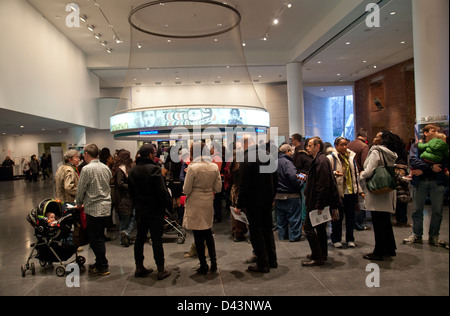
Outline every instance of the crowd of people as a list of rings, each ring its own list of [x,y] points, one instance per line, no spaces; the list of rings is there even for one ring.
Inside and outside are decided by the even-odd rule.
[[[412,227],[412,234],[403,243],[422,243],[424,205],[427,198],[431,200],[431,218],[428,241],[431,245],[449,248],[448,244],[439,239],[445,192],[448,187],[448,145],[439,133],[439,127],[429,124],[424,129],[424,138],[412,146],[409,154],[399,136],[389,131],[379,131],[369,147],[366,130],[359,128],[354,142],[342,137],[336,138],[332,147],[327,149],[319,137],[304,138],[298,134],[291,135],[292,142],[274,149],[273,143],[256,144],[253,136],[247,134],[233,144],[233,154],[227,162],[223,153],[214,146],[210,149],[202,142],[194,142],[189,149],[184,148],[178,151],[178,157],[173,157],[173,151],[162,161],[156,157],[157,147],[152,144],[144,144],[133,159],[130,152],[122,149],[111,154],[108,148],[99,149],[95,144],[86,145],[82,151],[83,159],[80,164],[80,153],[71,149],[64,154],[65,163],[55,172],[55,199],[83,207],[86,215],[88,239],[96,260],[89,268],[90,275],[106,275],[110,273],[106,254],[105,231],[113,210],[118,213],[120,224],[120,242],[125,248],[134,243],[135,277],[144,277],[154,271],[144,266],[144,246],[150,233],[158,279],[162,280],[172,273],[166,266],[162,238],[164,231],[164,216],[169,209],[185,228],[193,232],[195,249],[200,265],[196,273],[203,274],[217,271],[218,265],[213,230],[214,222],[222,219],[222,199],[227,200],[227,206],[232,206],[230,215],[231,233],[235,242],[250,239],[253,252],[248,271],[267,273],[278,267],[275,238],[297,242],[307,238],[311,251],[302,262],[303,266],[323,265],[328,257],[327,225],[331,224],[331,241],[334,248],[356,248],[354,230],[364,230],[365,211],[370,211],[374,234],[374,246],[372,251],[364,255],[364,259],[377,260],[396,255],[397,244],[394,237],[391,217],[395,215],[397,227]],[[377,195],[367,189],[366,182],[380,165],[395,166],[397,189]],[[277,169],[270,171],[262,171],[268,163],[266,158],[268,153],[277,155]],[[407,204],[413,202],[412,225],[407,222]],[[330,212],[326,222],[317,223],[312,213],[324,216]],[[245,214],[247,223],[238,219]],[[345,221],[345,243],[342,235]],[[211,260],[208,265],[206,252]]]

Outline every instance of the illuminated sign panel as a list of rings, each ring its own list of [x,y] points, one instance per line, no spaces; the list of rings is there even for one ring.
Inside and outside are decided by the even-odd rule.
[[[269,113],[263,109],[234,108],[194,107],[184,108],[160,109],[130,112],[113,115],[110,120],[110,128],[111,132],[115,132],[133,129],[142,129],[151,128],[201,125],[220,126],[253,126],[270,127],[270,120]]]

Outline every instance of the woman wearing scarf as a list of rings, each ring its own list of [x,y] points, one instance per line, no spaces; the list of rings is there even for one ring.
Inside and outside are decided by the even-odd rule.
[[[334,146],[336,147],[332,149],[330,154],[328,155],[337,184],[339,192],[343,202],[343,209],[339,211],[339,219],[332,222],[332,228],[331,239],[334,247],[338,248],[342,248],[342,223],[345,215],[346,231],[346,241],[349,248],[355,247],[353,230],[354,232],[355,218],[355,207],[358,202],[358,196],[362,191],[357,181],[359,174],[356,164],[355,159],[356,154],[347,148],[348,143],[349,141],[343,137],[339,137],[335,139]]]

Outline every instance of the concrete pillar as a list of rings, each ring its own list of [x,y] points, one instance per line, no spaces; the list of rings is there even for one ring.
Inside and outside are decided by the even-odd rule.
[[[293,133],[298,133],[305,137],[304,107],[303,89],[302,74],[302,67],[301,63],[291,63],[287,65],[287,79],[288,101],[289,134],[289,138]]]
[[[443,121],[448,121],[449,109],[449,0],[412,0],[413,26],[414,54],[415,81],[416,101],[416,123],[421,124]]]

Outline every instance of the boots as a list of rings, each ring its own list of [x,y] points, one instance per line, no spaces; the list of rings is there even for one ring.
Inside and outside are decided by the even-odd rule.
[[[164,264],[162,265],[158,265],[158,269],[157,278],[158,280],[162,280],[167,277],[171,275],[171,270],[165,268]]]
[[[135,277],[144,277],[152,273],[153,271],[153,269],[146,269],[143,264],[144,263],[136,263]]]

